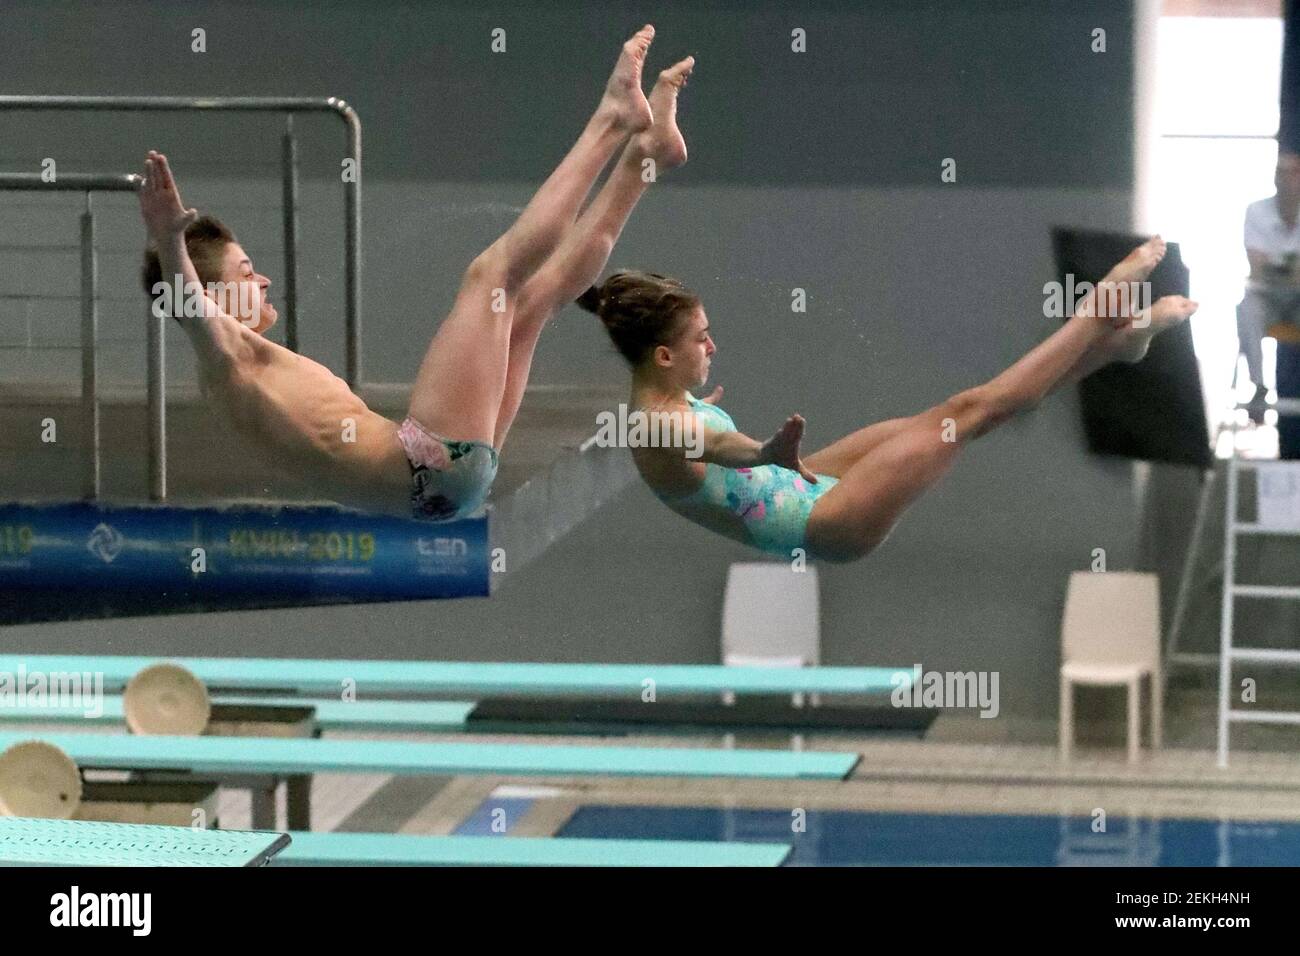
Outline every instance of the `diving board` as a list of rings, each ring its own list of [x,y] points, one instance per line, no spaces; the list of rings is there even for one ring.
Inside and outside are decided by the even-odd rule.
[[[727,867],[778,867],[791,853],[790,845],[763,843],[719,843],[696,841],[513,837],[507,836],[438,836],[292,831],[290,845],[273,860],[274,866],[460,866]]]
[[[211,700],[214,706],[230,704],[290,708],[312,708],[315,712],[315,725],[322,731],[454,732],[464,730],[475,703],[454,701],[322,700],[302,697],[214,695]],[[90,697],[86,704],[54,703],[8,703],[0,696],[0,727],[7,723],[50,723],[54,724],[87,722],[89,726],[125,725],[123,697],[117,694],[106,694],[101,697]]]
[[[763,694],[880,695],[912,684],[913,667],[833,667],[787,668],[675,664],[580,664],[229,658],[51,655],[9,655],[0,655],[0,674],[95,674],[105,690],[120,690],[137,671],[164,660],[182,665],[213,690],[266,690],[337,696],[344,687],[354,687],[358,694],[395,693],[422,694],[523,694],[556,693],[642,696],[651,687],[657,700],[667,695]]]
[[[177,771],[221,775],[262,774],[277,776],[324,773],[382,773],[398,775],[493,774],[501,775],[714,777],[845,780],[861,757],[855,753],[712,749],[683,747],[655,748],[479,743],[424,743],[366,740],[325,740],[304,738],[182,737],[68,733],[60,734],[4,733],[0,735],[0,752],[23,740],[40,739],[61,748],[82,768]]]
[[[261,866],[290,843],[287,834],[269,832],[222,830],[70,820],[53,820],[0,817],[0,865],[21,866]]]

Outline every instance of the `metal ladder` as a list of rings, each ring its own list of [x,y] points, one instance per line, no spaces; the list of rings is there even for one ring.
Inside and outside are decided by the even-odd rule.
[[[1243,522],[1238,519],[1238,483],[1242,468],[1256,469],[1259,462],[1240,458],[1236,448],[1235,431],[1239,427],[1235,421],[1228,427],[1234,432],[1233,452],[1227,463],[1221,630],[1219,663],[1220,683],[1218,725],[1218,767],[1228,767],[1230,744],[1230,724],[1235,723],[1259,723],[1300,725],[1300,711],[1264,711],[1235,709],[1231,707],[1232,664],[1237,661],[1253,661],[1271,665],[1300,666],[1300,650],[1238,647],[1233,644],[1234,601],[1239,597],[1300,600],[1300,586],[1243,585],[1236,582],[1237,535],[1300,535],[1300,529],[1272,528],[1256,522]],[[1280,417],[1300,416],[1300,399],[1280,399],[1274,407]]]

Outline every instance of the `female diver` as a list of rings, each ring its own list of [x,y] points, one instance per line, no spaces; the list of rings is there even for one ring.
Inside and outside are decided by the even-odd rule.
[[[702,440],[631,449],[641,478],[670,509],[710,530],[787,559],[797,553],[838,563],[862,558],[883,542],[908,506],[946,474],[966,444],[1034,406],[1059,385],[1079,380],[1111,361],[1139,362],[1153,336],[1193,315],[1198,305],[1182,296],[1166,296],[1139,312],[1130,295],[1165,255],[1165,243],[1157,236],[1140,246],[1116,266],[1058,330],[993,380],[958,393],[920,414],[869,425],[804,458],[800,452],[805,420],[794,414],[764,443],[740,433],[729,415],[716,405],[721,388],[702,401],[690,393],[705,384],[715,349],[707,316],[698,297],[673,278],[642,272],[620,271],[582,295],[577,304],[597,314],[632,370],[631,408],[644,413],[665,413],[686,424],[682,435],[702,434]]]

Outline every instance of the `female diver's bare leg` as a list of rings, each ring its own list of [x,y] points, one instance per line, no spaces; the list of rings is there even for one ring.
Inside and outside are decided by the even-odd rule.
[[[913,418],[843,472],[838,483],[814,505],[806,533],[811,553],[833,560],[852,560],[866,555],[886,538],[906,508],[945,474],[967,443],[1037,404],[1052,390],[1071,381],[1085,355],[1099,361],[1107,354],[1096,350],[1112,340],[1110,320],[1081,311],[1016,363],[989,382],[960,393]],[[1146,342],[1159,331],[1185,320],[1195,309],[1195,304],[1181,297],[1165,297],[1151,308],[1151,326],[1135,331]],[[1122,359],[1127,348],[1109,354],[1107,361]]]
[[[804,458],[804,464],[816,473],[840,477],[854,464],[885,441],[913,425],[918,415],[882,421],[865,427]],[[1114,360],[1136,362],[1142,357],[1151,338],[1163,328],[1157,320],[1144,329],[1130,326],[1118,329],[1113,328],[1079,359],[1066,377],[1066,381],[1075,382]],[[1110,271],[1102,281],[1102,285],[1144,281],[1165,255],[1165,242],[1157,236],[1136,248]],[[1098,313],[1097,291],[1095,290],[1080,304],[1079,311],[1094,314]],[[1145,317],[1139,316],[1139,326]]]

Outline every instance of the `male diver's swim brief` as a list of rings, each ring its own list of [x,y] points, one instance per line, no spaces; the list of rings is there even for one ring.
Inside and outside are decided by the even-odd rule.
[[[489,445],[478,441],[454,441],[432,434],[412,418],[407,417],[399,427],[398,438],[405,452],[412,471],[411,505],[414,517],[428,520],[443,521],[467,516],[477,511],[485,502],[498,469],[498,452]]]

